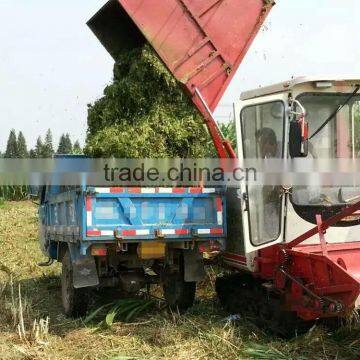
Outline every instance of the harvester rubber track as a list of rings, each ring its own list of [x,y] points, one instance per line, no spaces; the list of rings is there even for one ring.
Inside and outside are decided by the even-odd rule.
[[[286,338],[290,338],[305,333],[314,325],[314,321],[305,321],[297,317],[295,313],[284,309],[282,303],[280,296],[275,293],[268,291],[262,280],[256,279],[250,274],[243,272],[239,272],[217,278],[215,286],[217,294],[220,302],[224,309],[232,314],[238,314],[265,330],[269,330],[276,335]]]

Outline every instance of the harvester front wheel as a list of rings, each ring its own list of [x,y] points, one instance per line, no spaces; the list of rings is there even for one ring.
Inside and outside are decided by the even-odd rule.
[[[224,309],[233,314],[240,314],[250,319],[260,327],[269,330],[273,333],[284,338],[290,338],[307,332],[313,324],[313,322],[305,321],[298,318],[294,312],[285,310],[281,299],[275,294],[269,292],[262,286],[262,282],[251,275],[247,273],[235,273],[217,279],[215,285],[219,300]]]
[[[75,318],[83,316],[86,314],[88,308],[90,297],[90,290],[87,288],[75,289],[73,285],[73,270],[71,261],[69,251],[67,250],[63,257],[62,262],[61,289],[62,301],[64,312],[66,316]]]

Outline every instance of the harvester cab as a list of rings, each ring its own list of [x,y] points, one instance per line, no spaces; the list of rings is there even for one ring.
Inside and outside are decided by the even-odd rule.
[[[304,77],[247,92],[241,94],[241,101],[235,104],[235,112],[239,159],[260,159],[271,158],[275,159],[302,158],[326,160],[342,158],[353,159],[358,158],[359,126],[358,116],[360,103],[359,80],[348,79],[308,78]],[[293,239],[316,224],[315,214],[321,214],[324,219],[336,214],[344,207],[359,200],[360,191],[359,187],[319,186],[295,186],[290,189],[283,184],[278,187],[253,185],[243,186],[245,194],[243,198],[247,199],[243,213],[243,222],[250,225],[244,233],[246,252],[250,253],[273,244]],[[359,215],[355,215],[340,222],[341,227],[333,228],[327,235],[328,242],[357,241],[360,228]]]
[[[235,115],[236,121],[239,159],[263,159],[267,158],[278,159],[299,158],[315,159],[319,162],[334,159],[355,159],[359,157],[360,103],[359,80],[354,79],[308,78],[304,77],[243,93],[240,101],[235,106]],[[244,189],[245,195],[241,197],[247,200],[244,206],[242,222],[249,224],[244,234],[246,253],[250,253],[271,245],[292,240],[316,225],[316,215],[321,214],[323,220],[327,219],[349,205],[359,201],[360,186],[316,186],[315,184],[294,186],[290,188],[284,184],[277,186],[248,184]],[[326,238],[327,243],[350,242],[359,241],[360,225],[360,215],[353,215],[340,221],[337,226],[328,231]]]
[[[225,265],[254,274],[261,288],[266,288],[263,299],[272,294],[272,306],[278,303],[280,318],[286,317],[286,311],[306,320],[328,317],[340,317],[352,311],[358,305],[360,290],[360,205],[359,200],[360,188],[355,180],[351,186],[323,185],[317,177],[317,183],[304,184],[292,186],[242,183],[239,192],[242,244],[238,237],[227,236],[227,251],[222,255]],[[284,163],[291,158],[315,159],[318,164],[338,159],[350,160],[359,158],[360,102],[359,79],[308,78],[302,77],[293,80],[243,93],[235,108],[239,160],[276,158]],[[227,303],[229,283],[222,279],[217,286],[223,303]],[[244,290],[247,286],[254,288],[253,279],[250,286],[245,280],[238,280]],[[247,305],[254,293],[249,291],[249,296],[239,307]],[[272,324],[277,323],[273,317]]]

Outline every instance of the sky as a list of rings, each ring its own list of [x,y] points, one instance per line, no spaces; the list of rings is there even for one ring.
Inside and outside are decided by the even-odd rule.
[[[0,151],[4,151],[9,131],[13,128],[24,133],[30,147],[34,146],[37,136],[45,134],[50,127],[56,141],[63,132],[70,132],[73,142],[77,139],[84,144],[86,132],[87,105],[101,96],[104,88],[112,79],[113,60],[87,27],[86,22],[107,0],[64,0],[60,1],[38,0],[0,0]],[[216,117],[220,122],[229,119],[232,109],[232,103],[238,99],[243,91],[289,79],[294,76],[316,75],[347,75],[360,78],[360,48],[358,44],[360,23],[360,0],[277,0],[277,3],[257,37],[215,112]]]

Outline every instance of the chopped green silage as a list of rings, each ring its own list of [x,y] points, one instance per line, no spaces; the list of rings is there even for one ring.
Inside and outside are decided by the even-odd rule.
[[[194,158],[209,156],[213,153],[211,141],[201,117],[188,97],[184,94],[180,84],[176,81],[148,45],[142,48],[134,49],[121,55],[114,67],[114,78],[112,83],[105,88],[103,96],[88,108],[88,130],[86,154],[96,157],[143,158],[163,158],[167,157]]]

